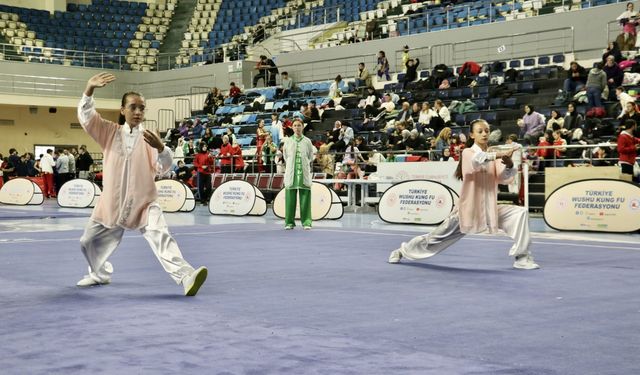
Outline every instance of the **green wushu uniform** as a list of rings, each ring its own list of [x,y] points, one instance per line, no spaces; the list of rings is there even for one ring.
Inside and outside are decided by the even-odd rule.
[[[303,227],[311,227],[312,222],[311,213],[311,185],[312,181],[311,166],[315,152],[315,148],[308,137],[303,136],[299,137],[293,136],[286,138],[283,151],[286,167],[284,179],[285,191],[285,226],[290,227],[295,226],[294,220],[297,203],[297,198],[298,194],[300,198],[300,217]]]

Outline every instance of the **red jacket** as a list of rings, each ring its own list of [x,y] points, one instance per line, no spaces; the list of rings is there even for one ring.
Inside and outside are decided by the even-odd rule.
[[[232,146],[229,142],[225,145],[224,143],[220,149],[219,157],[222,165],[231,165],[231,157],[226,155],[228,152],[231,156],[233,153]]]
[[[234,169],[237,171],[243,171],[244,169],[244,161],[242,157],[242,149],[239,147],[232,147],[232,151],[231,153],[234,157],[233,156]]]
[[[621,132],[617,140],[617,149],[619,153],[619,161],[625,163],[634,165],[637,154],[635,145],[640,143],[640,138],[636,138],[629,134],[625,132]]]
[[[214,160],[212,156],[207,152],[203,153],[204,152],[198,152],[195,156],[193,163],[199,173],[210,174],[214,172]]]

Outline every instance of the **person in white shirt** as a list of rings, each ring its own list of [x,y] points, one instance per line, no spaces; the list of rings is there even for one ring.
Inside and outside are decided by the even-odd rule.
[[[54,173],[53,167],[54,168],[56,164],[53,158],[53,149],[47,149],[46,153],[41,157],[40,162],[40,168],[41,168],[44,185],[44,195],[46,199],[51,198],[55,196]]]
[[[335,99],[341,97],[342,95],[340,88],[340,83],[342,82],[342,78],[339,74],[334,80],[329,89],[329,93],[328,95],[331,99]]]
[[[625,88],[621,86],[620,86],[616,88],[616,94],[621,106],[621,111],[618,117],[618,118],[622,118],[625,113],[625,109],[628,103],[633,103],[635,102],[635,98],[630,95],[626,92]]]

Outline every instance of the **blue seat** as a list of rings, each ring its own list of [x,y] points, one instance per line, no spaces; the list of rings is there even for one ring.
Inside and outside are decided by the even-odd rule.
[[[509,62],[509,67],[515,69],[520,67],[521,65],[521,64],[520,60],[514,60]]]
[[[506,107],[514,109],[518,107],[517,97],[510,97],[505,100],[504,105]]]
[[[502,102],[502,98],[493,98],[489,99],[489,109],[496,109],[501,107],[503,103]]]
[[[550,62],[550,58],[547,56],[542,56],[538,58],[538,65],[548,65]]]
[[[533,58],[525,58],[523,61],[523,66],[528,67],[536,66],[535,65],[535,59]]]
[[[538,91],[535,88],[534,82],[528,81],[523,82],[519,83],[518,88],[518,92],[529,93],[534,93]]]
[[[482,98],[478,98],[480,99],[475,99],[471,101],[475,104],[478,110],[483,110],[487,108],[487,100]]]
[[[496,125],[497,117],[497,112],[491,111],[490,112],[486,112],[482,114],[482,118],[491,124]]]
[[[565,62],[565,56],[563,55],[554,55],[552,59],[553,63],[556,64],[560,64]]]

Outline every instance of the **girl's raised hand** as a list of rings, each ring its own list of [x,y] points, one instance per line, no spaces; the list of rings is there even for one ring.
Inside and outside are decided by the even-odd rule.
[[[89,86],[94,88],[103,87],[109,83],[115,80],[116,78],[113,74],[104,72],[102,72],[97,74],[90,78],[87,84]]]

